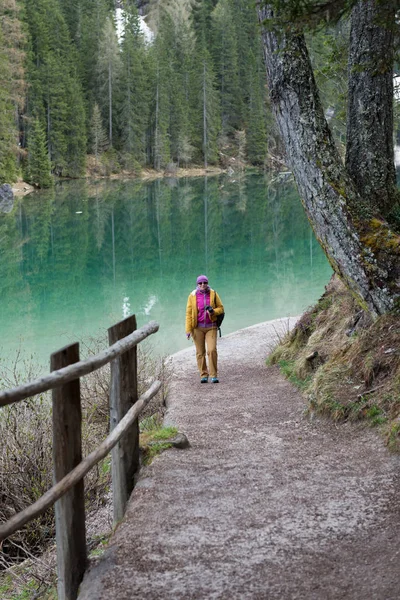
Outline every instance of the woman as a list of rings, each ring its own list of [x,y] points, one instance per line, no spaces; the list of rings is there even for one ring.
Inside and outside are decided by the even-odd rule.
[[[210,375],[211,383],[219,383],[217,367],[217,327],[216,320],[218,315],[225,311],[219,296],[216,291],[210,288],[208,284],[208,278],[204,275],[200,275],[197,279],[197,287],[189,294],[186,311],[186,336],[188,340],[192,336],[195,343],[197,363],[201,379],[201,383],[207,383]],[[207,346],[208,368],[206,360],[206,348]]]

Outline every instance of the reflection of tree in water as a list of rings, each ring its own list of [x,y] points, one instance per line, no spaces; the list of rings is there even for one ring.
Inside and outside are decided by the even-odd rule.
[[[155,309],[162,318],[167,310],[166,297],[174,301],[172,290],[191,284],[197,274],[205,271],[220,292],[224,286],[239,293],[245,281],[258,284],[294,287],[302,269],[318,271],[316,260],[321,254],[313,238],[294,187],[288,182],[252,175],[237,182],[225,177],[194,178],[190,180],[176,180],[172,187],[161,180],[153,182],[111,182],[97,186],[73,183],[25,198],[7,215],[0,215],[1,286],[5,296],[18,299],[19,304],[44,314],[52,306],[68,311],[89,311],[92,304],[108,315],[110,305],[116,307],[116,318],[121,318],[124,298],[129,298],[131,312],[145,315],[145,307],[150,317]],[[157,302],[148,303],[150,298],[156,298]]]
[[[78,203],[83,212],[78,219],[71,203],[76,195],[59,190],[56,199],[42,199],[39,208],[36,202],[25,207],[26,233],[29,237],[27,256],[30,272],[38,271],[38,259],[44,261],[49,254],[49,245],[52,240],[56,270],[73,266],[78,272],[97,270],[106,279],[117,280],[133,273],[144,275],[156,267],[161,279],[167,271],[189,268],[195,270],[221,268],[228,261],[232,267],[249,259],[259,265],[265,258],[263,254],[274,253],[274,263],[282,265],[294,252],[294,247],[309,229],[304,218],[300,218],[301,208],[293,188],[278,181],[266,182],[260,177],[248,177],[239,183],[215,178],[194,180],[191,184],[181,180],[172,188],[160,181],[140,185],[133,192],[130,184],[111,186],[105,191],[96,190],[87,201]],[[249,249],[249,255],[243,256],[243,248]],[[40,212],[40,217],[35,218],[35,212]]]
[[[267,187],[268,192],[267,197],[268,199],[269,217],[268,221],[271,225],[271,231],[268,242],[270,252],[274,254],[275,258],[274,267],[274,273],[277,278],[287,278],[293,270],[292,260],[294,256],[296,241],[296,233],[288,239],[286,233],[291,230],[291,221],[296,210],[297,199],[293,197],[292,186],[286,184],[278,177],[272,179]],[[288,210],[288,202],[292,205]],[[292,197],[294,202],[289,202]]]
[[[17,200],[14,204],[13,209],[8,213],[0,213],[0,293],[2,300],[2,319],[7,320],[7,298],[13,298],[13,303],[11,308],[18,307],[19,316],[24,317],[29,309],[29,288],[24,277],[23,269],[21,267],[23,263],[23,250],[26,240],[22,228],[21,200]]]
[[[107,206],[105,197],[99,193],[98,187],[96,186],[94,199],[95,207],[95,218],[94,222],[95,226],[95,239],[97,248],[99,251],[103,244],[105,232],[105,227],[108,215]]]
[[[204,190],[203,194],[204,202],[204,267],[203,272],[208,273],[208,196],[207,175],[204,181]]]

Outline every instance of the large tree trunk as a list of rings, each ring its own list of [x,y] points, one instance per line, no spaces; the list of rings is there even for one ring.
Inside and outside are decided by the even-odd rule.
[[[400,273],[399,238],[390,232],[385,223],[372,218],[373,214],[368,199],[360,195],[345,168],[336,148],[323,112],[303,35],[289,32],[276,34],[272,28],[263,28],[263,38],[268,84],[273,109],[286,148],[287,158],[294,175],[304,207],[317,238],[324,250],[334,270],[354,293],[362,305],[374,315],[383,314],[392,308],[400,292],[398,280]],[[274,16],[270,7],[259,4],[259,18],[262,23]]]
[[[352,10],[349,56],[348,107],[346,169],[353,179],[359,192],[363,197],[368,198],[376,213],[386,217],[391,213],[398,197],[393,156],[393,47],[395,12],[394,2],[384,2],[378,5],[375,0],[360,0]]]

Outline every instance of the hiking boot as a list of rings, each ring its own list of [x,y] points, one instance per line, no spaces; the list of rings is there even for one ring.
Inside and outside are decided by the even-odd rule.
[[[201,383],[208,383],[208,377],[202,377],[201,379]]]
[[[219,383],[219,379],[216,377],[212,377],[211,379],[211,383]]]

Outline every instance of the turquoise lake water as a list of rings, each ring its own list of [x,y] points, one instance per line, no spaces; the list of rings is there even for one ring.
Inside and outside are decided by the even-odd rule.
[[[48,365],[50,353],[72,342],[105,336],[107,328],[130,314],[136,314],[139,326],[150,320],[158,321],[161,329],[151,340],[159,354],[169,354],[188,346],[184,329],[185,308],[188,294],[194,288],[197,275],[204,272],[223,300],[226,312],[223,334],[270,319],[297,315],[318,299],[331,275],[331,269],[310,228],[293,183],[281,178],[272,179],[261,175],[251,175],[239,180],[223,177],[157,180],[149,183],[112,181],[107,183],[67,182],[50,191],[36,192],[16,201],[11,213],[0,213],[1,292],[0,359],[7,362],[19,348],[22,356],[34,355],[39,364]]]

